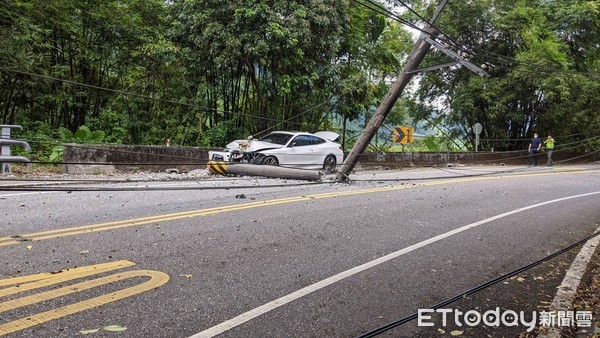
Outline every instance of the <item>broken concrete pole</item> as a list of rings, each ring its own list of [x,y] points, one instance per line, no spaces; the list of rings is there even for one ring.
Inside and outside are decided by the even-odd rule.
[[[208,162],[207,167],[212,173],[223,175],[234,175],[257,176],[276,178],[291,179],[315,181],[319,180],[321,177],[321,173],[313,170],[305,170],[275,166],[237,163],[228,163],[221,161],[216,161],[212,160]]]

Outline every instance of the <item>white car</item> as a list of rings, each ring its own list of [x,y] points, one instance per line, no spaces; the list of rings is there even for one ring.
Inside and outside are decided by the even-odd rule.
[[[271,165],[277,165],[307,169],[322,169],[327,172],[335,171],[336,165],[343,163],[343,151],[341,145],[334,142],[340,137],[337,133],[325,131],[316,133],[277,131],[268,134],[259,140],[250,139],[244,140],[237,140],[227,145],[223,151],[209,151],[209,160],[221,160],[227,162],[238,162]]]

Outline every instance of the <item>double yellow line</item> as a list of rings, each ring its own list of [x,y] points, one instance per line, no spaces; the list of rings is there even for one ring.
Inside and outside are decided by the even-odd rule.
[[[4,237],[0,237],[0,246],[14,245],[30,241],[38,241],[104,231],[163,222],[196,217],[213,215],[222,213],[289,203],[295,202],[306,201],[313,199],[326,198],[341,196],[361,194],[393,190],[404,188],[404,186],[392,188],[388,187],[384,188],[368,189],[354,191],[330,193],[286,198],[219,207],[153,216],[117,221],[94,224],[32,233],[16,236]]]
[[[128,267],[135,266],[133,262],[122,260],[114,262],[76,268],[55,273],[45,273],[0,280],[0,287],[6,287],[0,290],[0,298],[28,291],[39,289],[46,289],[50,286],[59,285],[53,289],[36,294],[27,295],[23,297],[0,302],[0,314],[5,312],[73,294],[129,279],[138,280],[139,277],[144,277],[147,281],[116,291],[72,304],[49,310],[5,323],[0,323],[0,336],[18,331],[50,321],[110,303],[148,291],[158,288],[168,282],[169,276],[161,271],[144,270],[126,271],[65,286],[62,285],[74,280]]]
[[[245,204],[220,207],[161,215],[138,218],[126,220],[101,223],[89,225],[31,233],[18,236],[4,237],[0,237],[0,246],[13,245],[29,241],[39,241],[48,239],[59,238],[89,233],[98,232],[148,224],[164,222],[181,219],[212,215],[236,210],[240,210],[292,202],[308,199],[303,197],[296,197],[284,199],[256,202]]]
[[[14,236],[0,237],[0,246],[16,245],[28,241],[38,241],[117,229],[189,218],[212,215],[229,212],[304,201],[308,201],[314,199],[323,199],[400,190],[408,188],[441,185],[445,184],[477,181],[504,178],[517,178],[537,176],[543,176],[567,174],[571,175],[598,172],[598,170],[585,170],[581,171],[565,173],[555,172],[494,176],[474,177],[470,177],[442,180],[416,184],[408,184],[397,186],[390,186],[366,189],[360,189],[348,191],[317,194],[262,201],[190,211],[153,216],[74,227],[31,233],[18,236]]]
[[[162,215],[137,218],[125,220],[93,224],[61,229],[52,230],[37,232],[16,236],[0,237],[0,246],[13,245],[31,241],[40,241],[48,239],[58,238],[123,228],[142,225],[172,221],[180,219],[213,215],[233,211],[265,207],[273,205],[296,202],[305,201],[315,198],[327,198],[339,196],[361,194],[369,192],[385,191],[391,189],[388,188],[384,189],[373,189],[340,193],[334,193],[293,197],[249,203],[189,211],[180,212]]]

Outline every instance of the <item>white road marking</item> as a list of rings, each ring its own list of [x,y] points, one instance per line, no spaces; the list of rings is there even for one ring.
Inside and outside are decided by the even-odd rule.
[[[5,194],[0,194],[0,198],[9,197],[21,196],[28,195],[42,194],[59,193],[56,191],[45,191],[41,192],[33,192],[23,193]]]
[[[596,249],[600,244],[600,236],[596,236],[585,243],[578,255],[576,257],[561,283],[556,295],[548,310],[549,311],[568,311],[572,310],[572,305],[574,298],[582,277],[586,270],[587,266],[591,259]],[[551,327],[543,326],[537,338],[542,338],[561,337],[561,327]],[[595,231],[600,233],[600,227]]]
[[[550,204],[600,194],[600,191],[571,196],[548,201],[513,210],[473,223],[464,226],[436,236],[413,245],[381,257],[337,274],[310,285],[244,313],[222,323],[205,330],[190,337],[191,338],[199,338],[212,337],[222,333],[282,306],[342,280],[376,266],[428,245],[442,240],[454,235],[487,223],[525,211]]]

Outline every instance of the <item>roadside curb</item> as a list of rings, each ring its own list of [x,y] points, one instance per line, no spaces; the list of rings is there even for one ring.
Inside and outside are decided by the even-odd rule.
[[[592,320],[591,327],[588,328],[580,326],[577,327],[577,336],[594,337],[600,332],[599,325],[600,325],[598,297],[597,291],[595,283],[600,281],[600,270],[597,261],[592,259],[599,256],[597,249],[600,245],[600,236],[596,236],[585,243],[579,252],[565,275],[549,308],[549,312],[574,311],[592,311]],[[550,327],[542,327],[537,338],[547,338],[563,336],[567,329],[563,330],[560,326],[554,326]],[[596,232],[600,231],[599,227]]]
[[[574,308],[588,311],[592,311],[593,319],[593,325],[589,328],[578,328],[576,332],[572,332],[574,337],[587,337],[600,338],[600,249],[597,248],[595,254],[593,255],[587,270],[583,277],[574,302]]]

